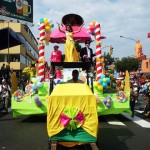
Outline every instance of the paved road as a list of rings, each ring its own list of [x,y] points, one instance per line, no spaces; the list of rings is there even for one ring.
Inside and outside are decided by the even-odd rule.
[[[135,150],[133,149],[140,150],[149,150],[150,148],[150,141],[149,143],[150,135],[150,120],[148,119],[143,118],[143,115],[138,112],[136,112],[136,114],[134,118],[130,117],[130,115],[126,114],[114,115],[100,116],[99,121],[98,146],[100,150]],[[0,150],[48,150],[48,139],[46,125],[46,116],[30,116],[17,118],[13,118],[11,113],[8,114],[0,113]],[[79,147],[80,150],[83,147]]]

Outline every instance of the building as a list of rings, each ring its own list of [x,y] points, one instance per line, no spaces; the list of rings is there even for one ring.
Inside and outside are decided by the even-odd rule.
[[[150,75],[150,58],[146,58],[148,59],[142,60],[141,68],[141,72],[145,74]]]
[[[18,46],[9,47],[9,43],[0,43],[1,44],[8,44],[8,47],[5,49],[0,50],[0,68],[4,62],[5,65],[6,64],[8,63],[6,62],[10,62],[10,68],[11,68],[20,74],[20,73],[25,67],[30,65],[32,61],[33,61],[37,58],[38,58],[38,45],[37,41],[31,31],[28,26],[19,23],[11,22],[1,21],[0,24],[0,30],[2,29],[9,28],[16,32],[20,39],[26,44],[16,45]],[[0,35],[0,37],[3,37],[3,35]],[[9,41],[10,40],[6,41],[9,42]]]

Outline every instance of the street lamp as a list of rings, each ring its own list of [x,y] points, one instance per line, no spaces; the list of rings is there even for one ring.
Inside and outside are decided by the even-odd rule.
[[[137,44],[137,40],[133,39],[134,38],[125,37],[121,35],[120,38],[124,38],[135,41]]]

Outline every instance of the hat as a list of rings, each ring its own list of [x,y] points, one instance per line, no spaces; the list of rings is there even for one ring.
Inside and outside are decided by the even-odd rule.
[[[90,40],[86,40],[85,43],[86,44],[90,44],[92,42]]]
[[[56,47],[59,48],[59,46],[57,45],[55,45],[54,48]]]

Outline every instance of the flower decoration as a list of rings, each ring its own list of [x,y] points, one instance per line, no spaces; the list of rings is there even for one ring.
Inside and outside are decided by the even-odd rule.
[[[72,131],[73,130],[74,130],[80,127],[84,122],[84,117],[82,112],[76,107],[76,109],[74,106],[73,108],[69,108],[65,109],[64,113],[61,114],[60,117],[61,124],[66,128]]]

